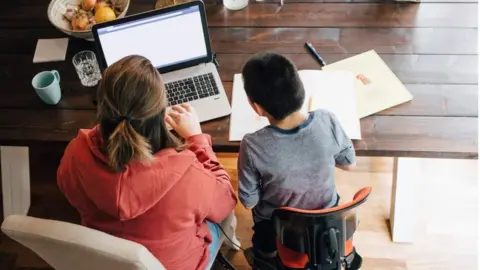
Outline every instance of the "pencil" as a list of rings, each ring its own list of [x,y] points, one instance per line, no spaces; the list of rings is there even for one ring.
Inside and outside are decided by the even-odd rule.
[[[309,100],[308,112],[311,112],[314,107],[315,103],[314,105],[314,98],[312,95]]]

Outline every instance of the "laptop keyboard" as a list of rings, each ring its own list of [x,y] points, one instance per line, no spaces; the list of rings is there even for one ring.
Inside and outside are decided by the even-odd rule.
[[[167,94],[167,98],[170,106],[184,103],[195,100],[212,96],[219,94],[218,88],[212,73],[208,73],[206,74],[200,75],[185,79],[167,83],[166,86]]]

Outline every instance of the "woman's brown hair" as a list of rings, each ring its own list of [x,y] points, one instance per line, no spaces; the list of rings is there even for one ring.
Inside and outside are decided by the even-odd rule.
[[[132,55],[121,59],[107,68],[98,87],[98,103],[97,107],[101,133],[104,140],[104,147],[103,151],[107,157],[109,165],[114,171],[122,171],[130,161],[135,160],[145,163],[150,162],[153,158],[153,154],[165,148],[181,148],[181,142],[167,129],[165,121],[165,112],[168,105],[164,83],[159,73],[147,58],[136,55]]]

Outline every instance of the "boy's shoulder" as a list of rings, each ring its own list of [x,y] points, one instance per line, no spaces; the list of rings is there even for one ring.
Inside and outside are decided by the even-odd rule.
[[[242,140],[242,143],[250,144],[256,141],[262,141],[267,135],[269,133],[268,126],[266,126],[254,132],[245,134]]]
[[[318,109],[312,112],[315,116],[316,123],[325,128],[331,128],[331,127],[336,125],[338,120],[333,112],[323,109]]]
[[[333,114],[332,112],[325,109],[317,109],[311,112],[311,113],[315,114],[316,119],[317,118],[326,119],[330,120],[332,118]]]
[[[335,117],[332,112],[324,109],[318,109],[311,112],[313,115],[313,120],[311,124],[324,127],[323,128],[330,129]],[[271,133],[275,133],[274,128],[273,130],[269,125],[251,133],[248,133],[243,137],[242,142],[244,144],[263,143],[266,138],[271,136]]]

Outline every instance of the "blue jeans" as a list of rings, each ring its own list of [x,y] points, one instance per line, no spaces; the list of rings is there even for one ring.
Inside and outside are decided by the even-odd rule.
[[[210,233],[212,237],[212,242],[209,246],[209,260],[206,269],[210,269],[220,248],[221,242],[220,244],[220,240],[221,232],[218,224],[212,223],[208,221],[207,222],[207,223]]]

